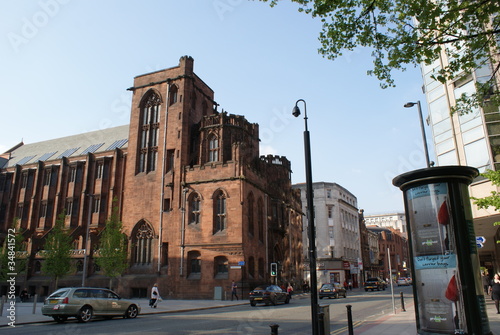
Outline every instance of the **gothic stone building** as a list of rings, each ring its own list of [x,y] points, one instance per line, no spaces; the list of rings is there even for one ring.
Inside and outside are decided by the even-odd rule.
[[[298,282],[302,276],[302,216],[300,194],[291,188],[291,164],[284,156],[259,156],[259,128],[242,117],[218,111],[213,92],[193,71],[193,58],[184,55],[178,66],[138,76],[134,79],[130,125],[123,126],[32,144],[20,144],[0,156],[0,242],[4,240],[8,229],[17,218],[24,238],[23,249],[17,256],[27,258],[28,269],[18,276],[16,284],[42,296],[54,289],[49,278],[42,272],[44,242],[60,213],[65,212],[65,225],[73,240],[72,260],[74,267],[70,274],[59,281],[59,286],[78,286],[84,281],[87,286],[108,286],[109,280],[100,270],[94,260],[99,257],[98,248],[99,237],[114,206],[118,206],[125,233],[128,239],[129,267],[114,285],[118,292],[129,297],[146,297],[152,285],[157,282],[162,296],[176,298],[223,298],[234,279],[246,292],[257,284],[273,280]],[[273,261],[280,264],[278,278],[270,278],[270,265]],[[84,262],[85,250],[89,251],[88,262]]]

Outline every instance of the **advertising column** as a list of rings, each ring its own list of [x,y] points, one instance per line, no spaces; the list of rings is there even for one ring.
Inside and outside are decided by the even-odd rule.
[[[417,170],[397,176],[393,181],[394,185],[401,188],[404,194],[405,207],[412,262],[413,286],[418,334],[491,334],[485,309],[484,293],[481,287],[480,271],[468,190],[468,186],[478,174],[478,169],[464,166],[446,166]]]

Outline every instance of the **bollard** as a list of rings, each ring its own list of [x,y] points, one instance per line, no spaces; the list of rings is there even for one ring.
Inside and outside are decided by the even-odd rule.
[[[33,307],[32,314],[36,314],[36,307],[38,295],[36,294],[35,293],[34,298]]]
[[[3,314],[3,311],[5,299],[5,295],[3,295],[2,297],[1,295],[0,302],[0,316],[4,315]]]
[[[318,318],[319,328],[318,326],[319,335],[327,335],[325,334],[324,319],[324,313],[320,312],[318,314]]]
[[[271,328],[271,335],[278,335],[278,331],[279,325],[277,324],[273,324],[269,325]]]
[[[405,312],[406,312],[405,307],[404,299],[403,294],[403,292],[400,292],[401,299],[401,303],[402,311]]]
[[[352,312],[352,305],[346,305],[347,310],[348,326],[348,334],[350,335],[354,335],[353,327]]]

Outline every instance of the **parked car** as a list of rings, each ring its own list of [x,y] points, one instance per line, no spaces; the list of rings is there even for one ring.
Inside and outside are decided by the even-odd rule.
[[[409,280],[408,282],[408,278],[401,277],[397,279],[397,285],[400,286],[406,286],[410,285]]]
[[[249,293],[250,305],[255,307],[257,303],[263,303],[266,305],[271,305],[269,304],[275,305],[281,302],[288,304],[290,300],[289,294],[278,286],[276,285],[263,285],[257,287]]]
[[[330,298],[337,298],[342,297],[346,298],[347,297],[346,293],[346,289],[339,283],[328,283],[322,285],[319,291],[319,298],[321,299],[325,297]]]
[[[110,319],[114,316],[122,316],[125,318],[135,318],[140,312],[140,305],[132,301],[123,299],[114,292],[110,290],[102,288],[93,288],[81,287],[73,288],[69,287],[59,289],[50,295],[44,302],[42,309],[42,314],[48,316],[53,317],[56,322],[64,322],[70,317],[76,317],[79,322],[87,322],[91,320],[93,316],[103,316]]]
[[[365,281],[364,286],[365,291],[372,290],[370,291],[378,290],[376,291],[385,290],[387,286],[387,285],[384,280],[380,279],[382,278],[372,277],[374,278],[369,278]]]

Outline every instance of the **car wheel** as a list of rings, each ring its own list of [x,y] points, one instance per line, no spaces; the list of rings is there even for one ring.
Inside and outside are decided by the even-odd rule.
[[[58,323],[64,323],[67,319],[69,317],[63,316],[53,316],[53,319]]]
[[[135,305],[130,305],[127,310],[125,316],[125,317],[130,319],[135,318],[137,317],[138,313],[138,307]]]
[[[365,292],[368,292],[368,289],[365,289]]]
[[[323,299],[323,296],[318,297],[321,299]]]
[[[77,318],[79,322],[86,322],[90,321],[93,315],[93,312],[92,307],[89,306],[85,306],[81,308],[77,315]]]
[[[256,303],[253,301],[251,301],[250,304],[253,308],[254,307],[256,306]]]

